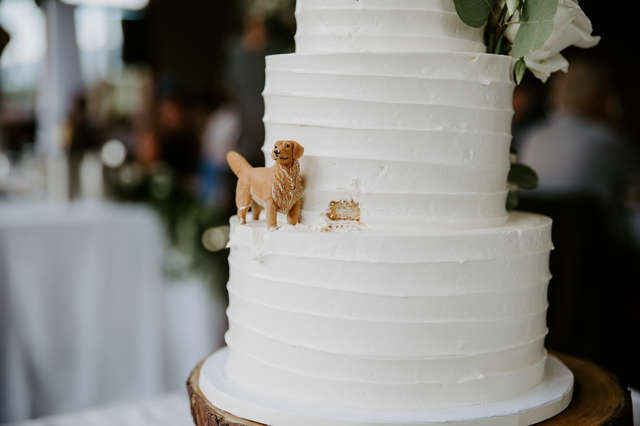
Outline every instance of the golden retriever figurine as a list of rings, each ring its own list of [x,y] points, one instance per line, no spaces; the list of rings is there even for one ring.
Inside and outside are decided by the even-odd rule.
[[[289,224],[294,225],[298,224],[304,186],[303,179],[300,173],[300,166],[298,160],[302,157],[304,150],[303,146],[293,140],[276,141],[270,157],[276,162],[271,168],[253,168],[240,153],[232,151],[227,154],[227,160],[233,172],[238,178],[236,190],[236,199],[237,213],[242,224],[246,224],[246,213],[251,206],[254,220],[258,220],[260,212],[263,208],[266,209],[267,226],[274,229],[277,225],[277,212],[287,214]]]

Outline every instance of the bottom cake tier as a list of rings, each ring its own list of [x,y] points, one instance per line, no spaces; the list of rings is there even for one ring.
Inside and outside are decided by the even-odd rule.
[[[425,410],[478,405],[509,399],[533,389],[543,380],[547,355],[543,345],[546,332],[547,286],[550,278],[548,263],[551,244],[551,219],[536,215],[515,212],[504,226],[483,229],[442,231],[410,231],[372,230],[357,225],[327,233],[302,225],[267,231],[262,221],[240,225],[235,218],[231,220],[229,300],[229,330],[225,337],[229,349],[224,368],[225,379],[250,393],[305,404],[379,411]]]
[[[220,425],[253,426],[265,425],[278,426],[494,426],[522,426],[535,424],[559,414],[572,402],[574,379],[572,371],[554,356],[547,357],[544,378],[537,386],[515,397],[491,403],[454,407],[430,408],[407,410],[360,409],[310,403],[302,403],[284,398],[273,397],[269,394],[252,392],[230,380],[224,370],[229,354],[228,348],[221,348],[196,367],[188,381],[188,387],[193,417],[197,426],[216,426]],[[619,405],[602,398],[602,385],[611,392],[610,383],[617,383],[604,372],[604,376],[594,377],[591,383],[591,394],[587,397],[582,393],[578,406],[581,410],[573,410],[569,416],[560,418],[553,424],[582,424],[585,412],[594,413],[594,424],[602,424],[604,420],[621,416]],[[594,404],[608,406],[610,410],[594,410]],[[624,395],[620,387],[618,395]]]

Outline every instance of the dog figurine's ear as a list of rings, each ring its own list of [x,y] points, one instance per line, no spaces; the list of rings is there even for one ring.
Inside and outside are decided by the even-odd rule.
[[[304,147],[298,143],[294,141],[292,142],[294,145],[293,151],[294,157],[297,160],[301,158],[303,156],[304,152]]]

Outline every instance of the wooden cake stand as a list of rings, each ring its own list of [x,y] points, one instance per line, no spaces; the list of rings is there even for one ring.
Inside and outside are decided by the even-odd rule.
[[[624,389],[613,375],[591,362],[563,354],[554,353],[573,373],[575,377],[574,392],[572,400],[568,408],[556,416],[539,424],[547,426],[594,426],[598,425],[617,426],[633,426],[631,402],[629,392]],[[187,382],[187,389],[189,394],[192,416],[196,426],[264,426],[263,424],[240,418],[217,408],[208,401],[201,391],[199,385],[200,370],[204,360],[194,368]]]

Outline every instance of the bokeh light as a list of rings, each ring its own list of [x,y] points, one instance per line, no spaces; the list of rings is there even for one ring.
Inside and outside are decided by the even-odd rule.
[[[229,241],[229,226],[219,226],[210,228],[205,231],[202,237],[202,243],[205,248],[209,251],[214,252],[219,251],[224,249]]]
[[[120,140],[113,139],[106,142],[103,147],[101,153],[101,157],[104,164],[108,167],[112,168],[116,168],[120,166],[124,163],[126,156],[126,149],[124,145]]]

